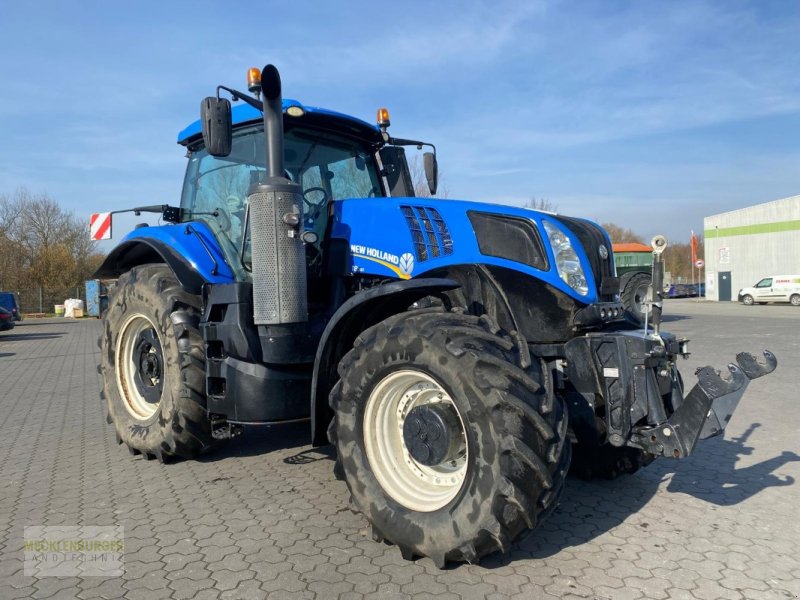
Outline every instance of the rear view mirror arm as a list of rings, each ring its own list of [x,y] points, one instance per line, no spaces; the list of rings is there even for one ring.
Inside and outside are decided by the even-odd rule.
[[[217,86],[217,98],[219,98],[220,90],[224,90],[231,94],[233,101],[242,100],[245,102],[258,110],[263,112],[263,103],[257,99],[240,91],[220,85],[221,86]]]

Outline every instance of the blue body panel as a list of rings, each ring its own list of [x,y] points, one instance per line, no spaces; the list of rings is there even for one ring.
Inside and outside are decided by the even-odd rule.
[[[475,202],[429,198],[369,198],[341,200],[335,203],[332,236],[348,241],[351,251],[351,269],[353,273],[366,274],[403,279],[422,276],[436,269],[453,265],[486,264],[509,268],[544,281],[578,301],[587,304],[597,302],[597,286],[588,260],[580,242],[573,233],[549,214],[520,208]],[[467,211],[476,211],[522,218],[531,221],[538,229],[548,256],[549,270],[543,271],[521,263],[481,254],[475,233],[468,216]],[[417,262],[411,233],[400,208],[403,205],[435,208],[445,221],[453,241],[453,253]],[[556,270],[552,251],[542,224],[547,219],[570,239],[582,265],[589,289],[587,295],[580,295],[561,279]]]
[[[360,126],[365,127],[372,128],[378,131],[377,125],[368,123],[360,119],[341,113],[322,108],[316,107],[306,106],[295,100],[289,99],[283,99],[282,106],[284,113],[290,106],[296,106],[301,108],[308,113],[314,113],[354,122]],[[245,123],[255,121],[262,119],[262,113],[258,110],[248,104],[242,103],[232,107],[232,121],[234,126]],[[178,143],[183,145],[189,138],[202,134],[201,121],[197,120],[181,131],[178,135]]]
[[[550,215],[522,208],[466,201],[428,198],[364,198],[335,201],[331,237],[346,240],[350,249],[350,269],[353,274],[364,274],[397,279],[407,279],[427,276],[432,271],[448,266],[483,264],[504,267],[544,281],[583,304],[597,302],[597,287],[591,267],[581,243],[571,231]],[[511,260],[481,254],[476,236],[468,216],[468,210],[522,218],[531,221],[538,230],[547,254],[549,269],[542,270]],[[168,245],[184,257],[206,282],[223,284],[235,282],[235,274],[227,263],[212,231],[204,222],[138,228],[130,233],[120,242],[153,239]],[[401,210],[401,206],[422,206],[436,209],[446,224],[452,239],[453,253],[418,261],[411,233]],[[570,239],[583,267],[589,290],[586,295],[580,295],[560,278],[555,267],[554,257],[542,223],[546,219]],[[187,232],[187,225],[195,230],[205,243],[201,243],[197,236]],[[209,252],[215,257],[217,267],[215,272]]]
[[[206,282],[224,284],[235,282],[235,275],[226,261],[212,231],[205,223],[199,222],[179,223],[181,224],[144,227],[133,230],[122,239],[120,245],[140,239],[145,240],[151,239],[164,243],[173,249],[191,265]],[[216,260],[216,274],[213,273]],[[191,230],[195,231],[198,235],[194,235]],[[203,243],[197,236],[201,236]],[[209,254],[213,255],[214,261]]]

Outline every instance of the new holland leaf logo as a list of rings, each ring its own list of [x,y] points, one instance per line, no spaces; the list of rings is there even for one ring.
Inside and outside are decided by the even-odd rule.
[[[411,274],[414,268],[414,258],[412,254],[408,253],[405,253],[401,255],[399,263],[399,267],[402,272],[407,275]]]

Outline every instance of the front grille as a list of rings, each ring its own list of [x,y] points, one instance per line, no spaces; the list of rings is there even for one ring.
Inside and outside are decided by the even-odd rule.
[[[599,296],[602,301],[613,301],[617,290],[618,282],[613,274],[613,258],[609,243],[602,228],[588,221],[582,219],[560,216],[555,217],[573,232],[578,238],[582,245],[590,263],[596,283]],[[604,259],[600,256],[599,249],[600,245],[606,246],[608,253],[608,258]],[[607,285],[602,285],[605,280]]]
[[[448,228],[437,209],[429,207],[404,205],[400,207],[410,232],[414,246],[417,260],[421,262],[434,258],[451,255],[453,251],[453,241]]]

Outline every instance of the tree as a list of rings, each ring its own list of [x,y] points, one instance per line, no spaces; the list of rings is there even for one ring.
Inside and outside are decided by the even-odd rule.
[[[545,212],[556,213],[558,209],[557,204],[545,198],[536,198],[534,195],[531,199],[525,202],[522,207],[528,209]]]
[[[643,238],[631,230],[612,223],[603,223],[602,226],[607,232],[613,243],[644,243]]]
[[[0,194],[0,259],[0,289],[19,292],[23,310],[39,310],[40,296],[47,294],[47,301],[41,298],[42,303],[48,306],[74,295],[99,265],[102,255],[96,252],[94,243],[90,237],[88,226],[70,213],[65,211],[46,194],[33,194],[23,188],[10,195]]]
[[[681,281],[693,282],[700,281],[697,268],[693,266],[691,259],[691,247],[690,243],[671,243],[667,247],[663,255],[665,263],[665,270],[671,274],[673,280],[681,279]],[[697,256],[701,258],[704,254],[704,248],[703,239],[698,236]]]

